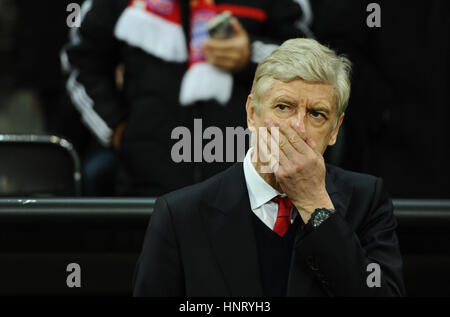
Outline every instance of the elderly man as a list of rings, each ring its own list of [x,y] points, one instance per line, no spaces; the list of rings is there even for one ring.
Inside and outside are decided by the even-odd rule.
[[[147,233],[135,275],[134,296],[403,296],[402,261],[395,232],[396,224],[392,204],[379,178],[350,172],[325,164],[322,156],[327,147],[335,143],[350,94],[350,61],[313,40],[293,39],[284,43],[258,66],[251,93],[248,97],[246,107],[248,124],[259,136],[257,146],[250,149],[244,161],[202,183],[166,195],[158,199]],[[258,133],[262,128],[270,128],[266,134]]]

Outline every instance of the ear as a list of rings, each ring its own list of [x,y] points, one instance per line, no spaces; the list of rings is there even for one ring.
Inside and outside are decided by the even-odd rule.
[[[343,121],[345,114],[346,113],[342,113],[338,121],[338,123],[336,127],[333,130],[331,134],[330,140],[328,144],[329,146],[333,146],[336,142],[340,127]]]
[[[253,96],[250,94],[247,99],[246,105],[247,119],[247,125],[250,129],[250,127],[255,127],[255,114],[256,110],[252,102],[252,100]]]

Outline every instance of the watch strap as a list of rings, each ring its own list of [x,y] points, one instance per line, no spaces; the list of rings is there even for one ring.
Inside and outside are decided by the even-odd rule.
[[[313,213],[311,216],[310,221],[309,219],[308,224],[311,224],[312,228],[314,229],[318,228],[321,224],[334,214],[336,213],[336,210],[332,209],[321,208],[317,208]]]

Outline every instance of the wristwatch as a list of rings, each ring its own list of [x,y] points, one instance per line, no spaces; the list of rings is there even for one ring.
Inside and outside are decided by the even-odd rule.
[[[307,224],[311,224],[312,228],[315,229],[318,227],[326,220],[331,216],[336,213],[336,210],[332,209],[321,208],[317,208],[312,214],[310,219]]]

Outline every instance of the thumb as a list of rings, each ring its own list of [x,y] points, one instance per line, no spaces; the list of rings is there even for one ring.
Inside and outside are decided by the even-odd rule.
[[[230,24],[231,24],[234,31],[236,35],[242,34],[246,32],[245,30],[237,18],[233,17],[230,20]]]
[[[317,144],[316,143],[311,137],[307,137],[306,142],[312,149],[313,151],[317,153],[318,152],[317,148]]]

